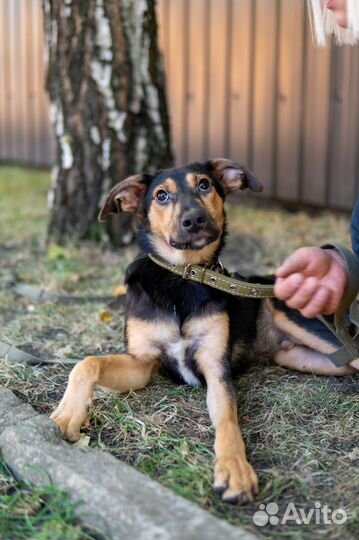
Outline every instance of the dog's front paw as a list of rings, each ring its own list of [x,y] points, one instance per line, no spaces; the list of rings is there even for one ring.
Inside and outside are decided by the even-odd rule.
[[[50,418],[56,423],[65,439],[71,442],[77,441],[80,437],[80,430],[86,418],[89,407],[91,402],[87,403],[83,406],[79,407],[75,407],[63,400],[59,405],[55,411],[51,414]]]
[[[214,475],[214,490],[222,495],[222,500],[226,502],[243,504],[253,500],[253,496],[258,493],[258,481],[257,476],[252,467],[245,458],[241,458],[240,455],[229,456],[221,457],[216,460]]]

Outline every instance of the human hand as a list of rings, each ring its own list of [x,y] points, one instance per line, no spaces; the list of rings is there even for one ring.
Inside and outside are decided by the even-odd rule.
[[[290,308],[298,309],[304,317],[312,318],[320,314],[326,315],[334,313],[339,306],[344,293],[348,278],[344,262],[340,255],[334,250],[315,247],[305,247],[297,250],[285,260],[283,264],[277,269],[274,290],[275,295],[286,303]]]

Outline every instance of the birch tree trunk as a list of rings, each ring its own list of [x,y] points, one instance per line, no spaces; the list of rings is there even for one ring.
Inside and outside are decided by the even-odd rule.
[[[49,194],[50,219],[48,229],[49,240],[64,244],[69,239],[83,238],[92,235],[103,196],[116,183],[127,176],[143,170],[151,171],[171,165],[172,157],[163,70],[157,43],[157,29],[154,0],[43,0],[46,47],[48,56],[48,67],[46,83],[51,105],[51,116],[56,142],[56,161],[52,173],[52,185]],[[132,238],[127,217],[127,223],[113,222],[112,229],[121,243],[128,243]]]

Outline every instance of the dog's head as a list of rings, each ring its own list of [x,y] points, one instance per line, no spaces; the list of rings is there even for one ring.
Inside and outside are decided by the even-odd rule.
[[[137,213],[141,221],[141,237],[145,239],[151,250],[170,263],[179,264],[207,264],[212,261],[222,244],[225,228],[224,200],[229,193],[247,188],[257,192],[262,191],[262,185],[249,169],[226,159],[219,158],[200,163],[193,163],[187,166],[159,171],[153,175],[145,174],[134,175],[117,184],[109,193],[99,216],[99,221],[106,221],[109,215],[121,212]]]

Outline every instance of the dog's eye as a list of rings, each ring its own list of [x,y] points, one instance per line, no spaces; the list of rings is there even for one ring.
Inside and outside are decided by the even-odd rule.
[[[198,186],[199,191],[205,192],[209,191],[210,187],[210,183],[208,179],[204,178],[203,178],[199,181]]]
[[[160,204],[166,204],[170,199],[170,194],[166,191],[164,189],[160,189],[156,194],[155,196],[157,200]]]

